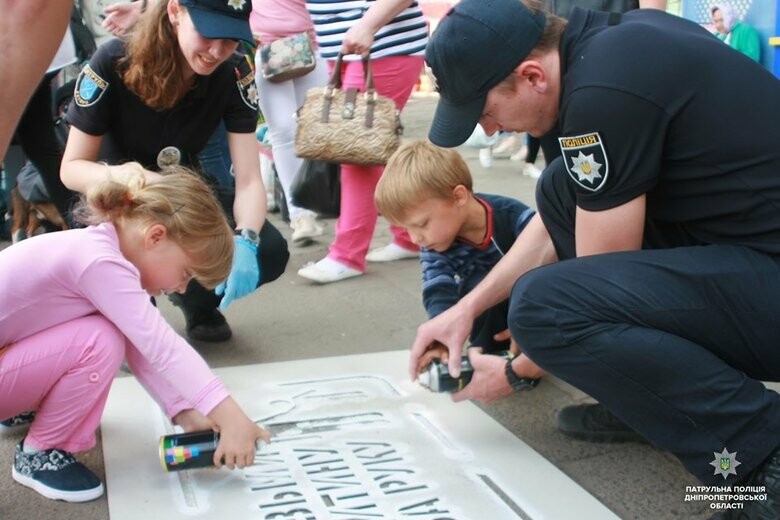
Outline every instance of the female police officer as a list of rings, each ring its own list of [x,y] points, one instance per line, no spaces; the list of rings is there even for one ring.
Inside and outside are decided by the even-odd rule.
[[[128,41],[112,40],[98,50],[78,78],[73,102],[68,112],[68,120],[72,125],[62,163],[61,178],[69,188],[83,192],[107,177],[120,177],[124,174],[121,162],[134,160],[153,170],[175,162],[197,167],[197,156],[221,120],[225,122],[235,175],[235,189],[214,186],[227,214],[234,218],[237,235],[233,268],[227,281],[210,293],[192,281],[184,295],[172,295],[171,300],[184,309],[189,338],[207,341],[222,341],[231,337],[231,330],[217,307],[224,309],[233,300],[246,295],[282,274],[289,256],[286,243],[278,231],[266,219],[265,195],[260,173],[255,134],[257,111],[257,95],[252,69],[244,58],[234,53],[240,40],[253,42],[248,20],[252,4],[247,0],[169,0],[157,2],[142,18]],[[146,176],[155,177],[156,173],[149,171]]]

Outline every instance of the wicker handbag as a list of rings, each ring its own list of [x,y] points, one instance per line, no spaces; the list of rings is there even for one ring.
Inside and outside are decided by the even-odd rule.
[[[328,86],[324,88],[315,88],[308,91],[304,103],[297,113],[298,122],[295,141],[296,153],[300,157],[338,163],[365,165],[384,165],[399,145],[402,128],[394,101],[376,93],[373,82],[370,61],[367,57],[363,58],[365,93],[353,88],[341,90],[341,79],[342,55],[338,55]]]

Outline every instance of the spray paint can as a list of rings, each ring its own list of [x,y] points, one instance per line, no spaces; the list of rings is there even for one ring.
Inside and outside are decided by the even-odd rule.
[[[163,468],[169,472],[214,466],[213,457],[219,443],[220,433],[210,430],[195,432],[167,435],[160,438],[159,454]]]
[[[437,359],[433,360],[424,372],[418,375],[418,382],[423,386],[434,392],[454,392],[462,390],[471,380],[473,375],[474,370],[468,359],[468,357],[464,355],[461,360],[461,370],[459,378],[455,378],[450,375],[447,364]],[[506,359],[512,359],[512,354],[508,351],[494,353]]]

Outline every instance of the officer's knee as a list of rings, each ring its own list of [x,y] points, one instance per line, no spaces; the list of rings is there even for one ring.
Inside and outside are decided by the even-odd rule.
[[[522,351],[535,361],[543,358],[545,348],[551,345],[557,332],[556,317],[556,303],[553,290],[560,276],[557,270],[544,267],[529,272],[522,276],[516,283],[511,294],[508,316],[509,327],[512,335]]]
[[[280,277],[285,271],[289,258],[289,251],[287,242],[278,230],[270,222],[266,221],[261,231],[260,237],[261,241],[260,251],[261,273],[261,279],[260,284],[266,284]]]

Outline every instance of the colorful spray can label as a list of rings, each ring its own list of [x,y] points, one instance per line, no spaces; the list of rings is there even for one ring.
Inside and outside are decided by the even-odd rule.
[[[211,430],[195,432],[167,435],[160,438],[159,453],[163,467],[167,472],[214,466],[213,457],[219,442],[219,433]]]
[[[432,362],[425,371],[418,375],[418,382],[423,386],[434,392],[454,392],[462,390],[471,380],[473,375],[473,368],[469,361],[465,353],[461,360],[461,370],[459,378],[455,378],[450,375],[447,364],[437,359]],[[494,353],[506,359],[510,359],[514,356],[508,351],[503,351]]]

